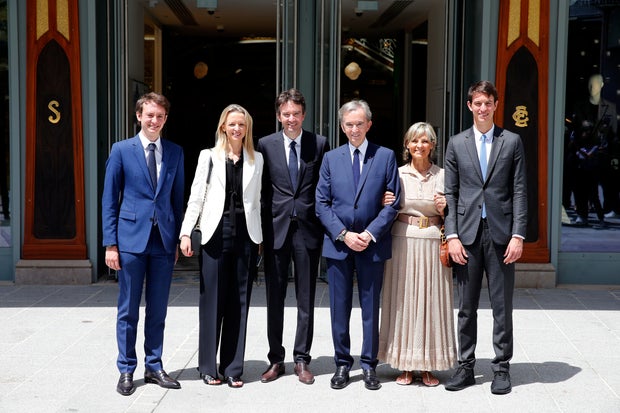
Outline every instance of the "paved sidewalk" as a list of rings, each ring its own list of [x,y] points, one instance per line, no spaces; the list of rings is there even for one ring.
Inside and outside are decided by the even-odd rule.
[[[226,386],[209,387],[202,383],[197,374],[198,284],[186,278],[173,283],[165,337],[164,364],[167,371],[181,381],[182,390],[167,390],[143,382],[141,364],[136,372],[138,389],[131,397],[119,396],[115,390],[118,373],[116,369],[115,319],[117,286],[113,283],[100,283],[87,286],[26,286],[0,285],[0,412],[200,412],[223,411],[246,412],[349,412],[353,411],[476,412],[620,412],[620,290],[580,289],[517,290],[515,294],[515,352],[511,367],[513,392],[499,397],[490,393],[492,348],[491,343],[492,318],[484,291],[479,316],[479,342],[477,354],[476,385],[459,392],[447,392],[442,386],[427,388],[419,384],[399,386],[393,381],[399,372],[382,363],[377,370],[384,387],[374,392],[364,388],[358,363],[353,367],[351,384],[343,390],[331,390],[329,383],[333,370],[327,286],[320,281],[318,289],[312,369],[317,376],[315,385],[302,385],[293,373],[290,357],[286,365],[287,374],[273,383],[263,384],[258,378],[267,365],[266,313],[264,284],[254,288],[250,315],[243,389],[231,389]],[[290,354],[294,332],[293,286],[290,285],[285,320],[285,345]],[[353,354],[358,354],[361,345],[360,312],[358,306],[353,311],[351,327]],[[452,372],[438,372],[437,376],[444,381]]]

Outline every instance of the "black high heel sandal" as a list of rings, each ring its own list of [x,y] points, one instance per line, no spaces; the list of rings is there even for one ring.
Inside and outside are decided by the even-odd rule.
[[[228,377],[227,376],[226,381],[229,387],[234,388],[239,388],[243,387],[244,384],[242,380],[238,377]]]

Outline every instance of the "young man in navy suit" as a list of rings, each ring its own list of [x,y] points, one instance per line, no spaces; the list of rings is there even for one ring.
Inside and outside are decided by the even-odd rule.
[[[474,126],[450,138],[445,155],[445,193],[447,204],[445,219],[445,230],[448,240],[449,253],[454,263],[459,299],[459,310],[458,315],[459,367],[453,376],[444,384],[447,390],[459,390],[474,384],[475,349],[477,341],[477,313],[483,274],[487,275],[488,289],[494,321],[493,330],[493,345],[496,357],[491,362],[494,375],[490,391],[495,394],[505,394],[511,391],[509,362],[513,354],[512,302],[515,278],[515,263],[522,255],[527,222],[527,197],[525,155],[520,136],[494,125],[493,117],[498,104],[498,92],[490,81],[480,81],[471,86],[468,92],[467,105],[473,116]]]
[[[168,375],[163,369],[162,354],[165,321],[173,268],[178,256],[178,237],[182,220],[184,196],[184,155],[181,147],[160,137],[161,131],[167,119],[170,104],[165,97],[156,93],[150,93],[141,97],[136,104],[136,116],[142,128],[136,137],[115,143],[107,160],[102,205],[103,244],[106,248],[105,262],[108,267],[118,272],[119,293],[117,323],[116,327],[118,350],[117,366],[121,374],[117,386],[117,392],[126,396],[134,393],[133,373],[137,366],[137,357],[135,347],[140,305],[144,282],[146,307],[144,334],[145,368],[144,378],[146,383],[155,383],[162,387],[176,389],[180,388],[179,382]]]
[[[329,147],[326,137],[301,129],[306,111],[305,97],[298,90],[290,89],[280,93],[275,102],[276,116],[283,130],[259,139],[257,150],[263,154],[264,162],[262,192],[261,196],[265,278],[267,294],[267,332],[269,344],[268,358],[271,366],[260,376],[263,383],[273,381],[285,373],[284,362],[285,350],[282,344],[283,335],[284,309],[291,259],[294,265],[293,269],[297,307],[297,325],[293,350],[294,372],[303,384],[312,384],[315,378],[308,366],[311,360],[310,353],[313,337],[315,290],[319,266],[320,250],[323,232],[315,213],[315,194],[321,161]]]
[[[349,383],[349,374],[353,361],[350,351],[350,340],[349,327],[352,304],[354,273],[357,278],[357,284],[362,316],[363,338],[360,362],[363,372],[363,380],[367,389],[376,390],[382,387],[376,375],[378,346],[379,308],[385,261],[391,257],[391,226],[398,212],[400,201],[400,182],[395,155],[393,151],[369,142],[365,137],[372,124],[372,113],[364,100],[354,100],[343,105],[339,111],[340,126],[350,142],[327,153],[323,159],[316,195],[316,213],[324,227],[323,256],[326,257],[329,286],[332,335],[335,352],[336,371],[331,380],[331,388],[342,389]],[[382,202],[387,191],[393,193],[393,202],[386,205]]]

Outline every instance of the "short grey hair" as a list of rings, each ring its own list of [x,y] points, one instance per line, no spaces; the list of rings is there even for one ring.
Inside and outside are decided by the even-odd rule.
[[[366,120],[371,122],[372,118],[372,113],[368,104],[366,101],[360,99],[356,99],[348,102],[342,105],[338,112],[339,121],[342,125],[343,117],[345,114],[356,110],[361,109],[365,112]]]

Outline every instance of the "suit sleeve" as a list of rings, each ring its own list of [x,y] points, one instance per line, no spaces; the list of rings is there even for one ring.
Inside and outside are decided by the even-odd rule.
[[[185,183],[184,172],[185,172],[184,165],[184,153],[182,148],[179,148],[179,153],[176,171],[171,193],[171,204],[173,211],[175,222],[175,230],[172,236],[180,234],[183,217],[184,195],[184,187]]]
[[[446,209],[444,212],[445,235],[458,234],[457,222],[456,217],[459,194],[459,178],[458,167],[454,149],[454,139],[449,139],[446,151],[444,163],[444,191],[446,199]]]
[[[320,168],[319,179],[316,191],[316,197],[315,210],[317,216],[323,225],[329,237],[335,241],[341,230],[346,227],[334,212],[332,206],[333,199],[331,179],[330,156],[326,155],[324,158]]]
[[[102,215],[103,245],[118,245],[117,226],[120,207],[120,201],[124,185],[123,166],[122,157],[117,144],[113,144],[110,154],[106,163],[106,170],[104,180],[104,186],[102,200]]]
[[[389,191],[395,194],[395,201],[390,205],[383,206],[377,217],[370,222],[366,229],[374,236],[376,240],[382,238],[391,228],[392,224],[398,213],[400,206],[400,179],[398,169],[394,152],[390,150],[389,153],[385,171],[386,179],[386,186],[383,192]]]
[[[520,235],[525,238],[527,230],[527,177],[525,155],[522,141],[520,137],[516,135],[514,155],[513,161],[515,174],[513,184],[513,223],[512,234]]]
[[[204,150],[200,152],[198,161],[192,184],[185,214],[179,233],[179,238],[184,235],[190,236],[196,223],[201,210],[206,189],[206,179],[208,171],[208,166],[210,158],[210,150]]]

